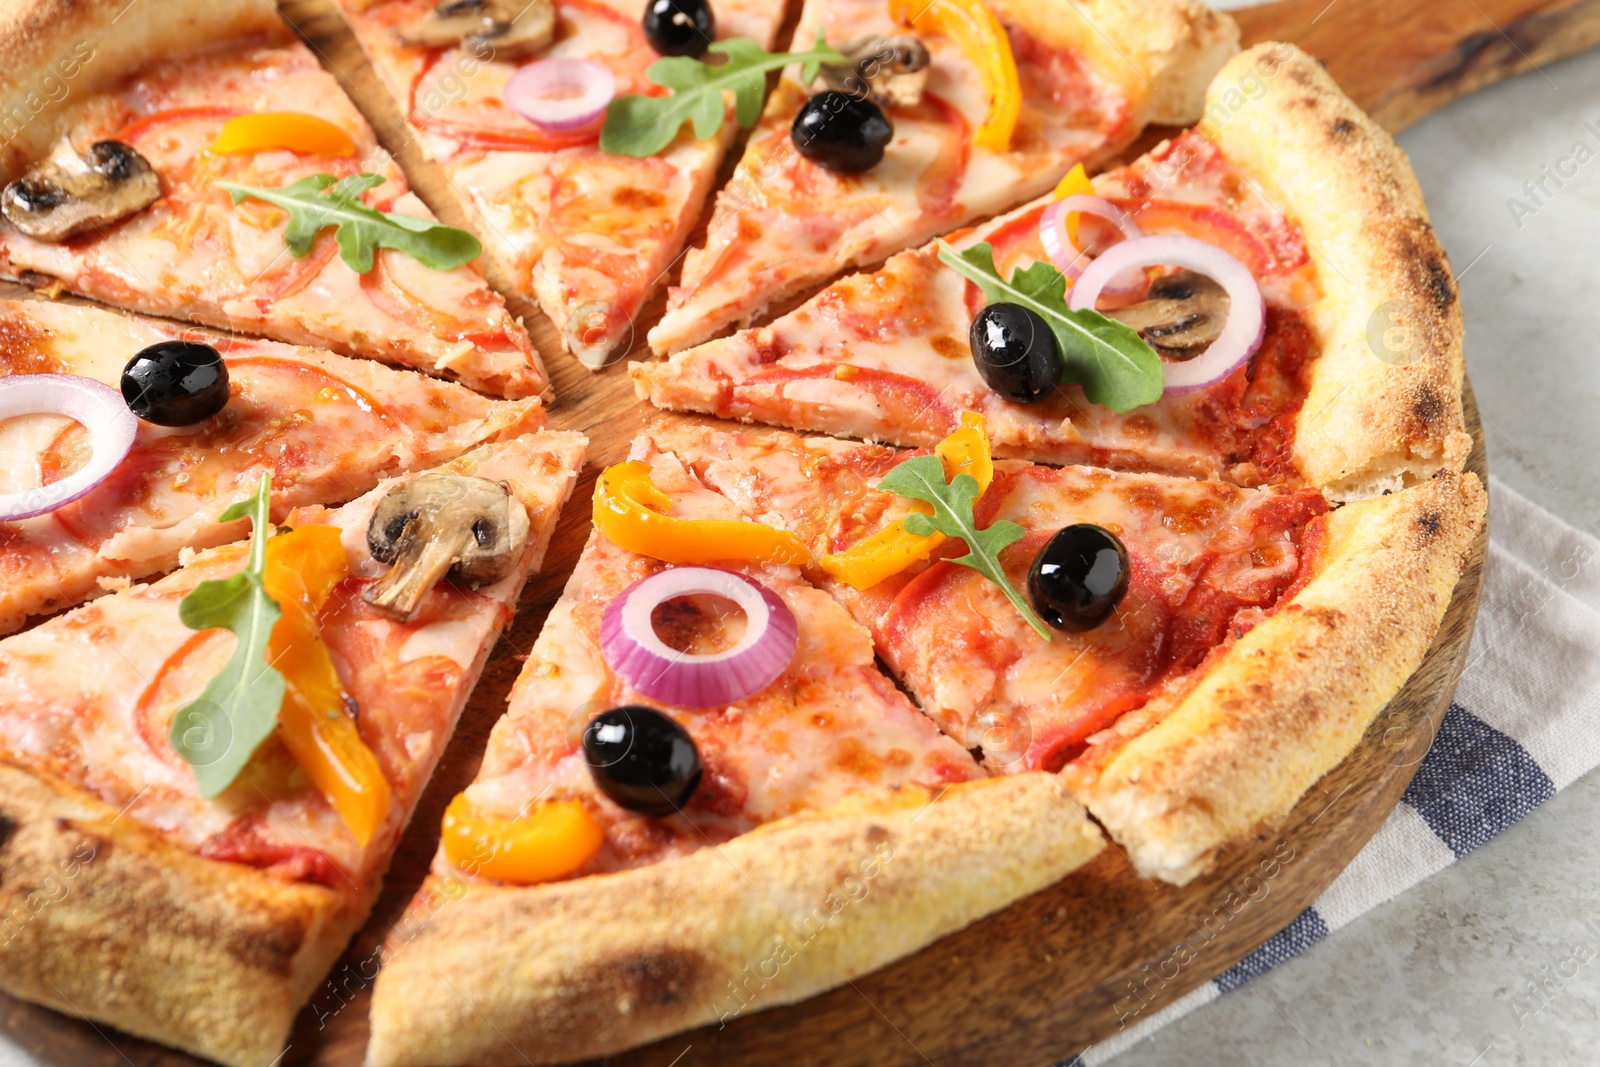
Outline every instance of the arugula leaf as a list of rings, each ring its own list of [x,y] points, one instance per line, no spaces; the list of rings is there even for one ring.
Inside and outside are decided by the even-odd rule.
[[[793,53],[768,53],[749,38],[733,38],[711,44],[708,51],[724,56],[727,62],[713,65],[687,57],[662,57],[645,70],[651,82],[674,91],[666,96],[624,95],[611,100],[599,142],[602,150],[615,154],[644,157],[659,153],[674,140],[685,122],[692,122],[696,138],[709,138],[720,129],[726,113],[724,90],[734,93],[735,116],[740,126],[748,128],[759,118],[765,93],[767,72],[796,62],[802,63],[801,79],[805,85],[814,80],[821,65],[847,62],[845,55],[829,45],[820,29],[811,51]]]
[[[273,533],[269,520],[270,474],[262,473],[255,495],[228,508],[219,519],[226,523],[248,515],[253,521],[253,536],[247,568],[227,580],[204,580],[179,603],[179,617],[187,627],[199,631],[220,627],[233,631],[239,640],[231,657],[196,700],[177,711],[169,739],[175,750],[193,766],[202,796],[215,796],[232,783],[261,742],[275,730],[286,687],[285,678],[267,662],[268,639],[282,611],[263,586],[267,541]]]
[[[1014,272],[1009,283],[1001,278],[994,262],[991,245],[984,241],[960,253],[940,239],[938,249],[940,260],[979,286],[989,303],[1004,302],[1019,304],[1039,314],[1050,327],[1057,340],[1062,360],[1063,381],[1081,383],[1088,400],[1121,413],[1158,400],[1164,391],[1164,379],[1159,355],[1132,328],[1093,309],[1070,310],[1065,300],[1065,277],[1049,263],[1041,260]]]
[[[309,254],[317,234],[329,226],[337,227],[336,238],[343,261],[355,272],[365,274],[373,270],[377,248],[391,248],[411,256],[432,269],[451,270],[476,259],[483,252],[480,242],[466,231],[408,215],[378,211],[361,201],[361,195],[386,181],[380,174],[362,173],[337,181],[329,174],[312,175],[281,188],[256,187],[222,180],[215,183],[229,193],[236,205],[249,198],[265,201],[290,213],[283,237],[292,255],[299,259]]]
[[[1028,623],[1047,641],[1053,640],[1050,630],[1010,581],[999,561],[999,552],[1025,535],[1024,527],[1006,520],[1000,520],[981,530],[976,527],[973,505],[980,493],[977,481],[969,474],[959,473],[947,484],[942,460],[936,455],[922,455],[905,460],[891,469],[879,483],[879,488],[933,505],[934,513],[911,512],[902,521],[905,530],[916,536],[927,536],[935,532],[964,541],[969,553],[948,562],[971,567],[996,584]]]

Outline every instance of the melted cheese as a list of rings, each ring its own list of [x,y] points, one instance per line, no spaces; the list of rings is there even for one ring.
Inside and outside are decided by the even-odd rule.
[[[1132,562],[1129,592],[1110,620],[1088,633],[1054,632],[1049,643],[1039,638],[996,586],[975,571],[941,562],[919,564],[864,592],[822,576],[818,579],[873,635],[878,651],[943,730],[965,747],[983,749],[993,771],[1054,769],[1124,713],[1145,704],[1152,692],[1197,667],[1212,647],[1229,639],[1235,614],[1246,627],[1272,606],[1299,570],[1299,529],[1326,507],[1315,493],[1240,488],[1222,482],[1001,462],[978,519],[985,526],[1004,519],[1021,525],[1027,535],[1001,555],[1013,585],[1023,590],[1033,556],[1058,529],[1080,521],[1101,525],[1120,537]],[[908,514],[909,500],[873,488],[900,457],[881,447],[836,441],[686,429],[659,433],[656,439],[747,516],[772,521],[778,516],[819,555],[843,549]]]
[[[503,303],[471,266],[433,274],[432,283],[408,286],[408,300],[374,300],[372,285],[332,254],[332,234],[323,233],[307,260],[295,261],[283,243],[284,212],[253,200],[237,206],[212,183],[219,179],[276,188],[315,173],[379,173],[387,182],[366,196],[370,204],[432,219],[423,203],[405,192],[405,179],[336,82],[299,42],[278,46],[216,51],[152,64],[115,92],[91,101],[71,136],[78,145],[119,135],[128,137],[162,177],[163,198],[94,239],[61,244],[39,243],[0,221],[0,257],[12,271],[30,270],[59,278],[75,290],[119,306],[256,332],[288,342],[321,345],[429,371],[445,369],[478,388],[500,395],[537,396],[546,386],[524,332],[505,315]],[[213,156],[204,150],[230,115],[268,110],[312,113],[349,132],[358,150],[355,158],[321,158],[280,151]],[[478,349],[466,355],[460,348],[461,330],[471,330]],[[387,251],[380,259],[407,258]]]
[[[133,449],[114,474],[84,498],[44,516],[0,525],[7,552],[0,559],[0,634],[16,628],[26,616],[70,606],[94,594],[101,578],[141,577],[173,566],[182,548],[213,546],[238,535],[238,525],[219,526],[214,517],[231,502],[249,495],[263,470],[273,473],[276,517],[301,504],[338,502],[363,493],[386,473],[439,463],[516,428],[527,428],[542,421],[537,401],[494,402],[457,386],[361,361],[265,341],[235,340],[223,346],[233,396],[223,413],[197,427],[170,430],[141,422]],[[180,336],[179,326],[75,305],[31,301],[0,304],[0,332],[7,340],[0,373],[58,372],[85,375],[117,388],[126,360],[151,343]],[[81,431],[44,435],[63,420],[38,417],[0,423],[0,454],[10,478],[38,484],[45,461],[75,469]]]
[[[598,629],[603,609],[632,582],[662,568],[660,562],[619,549],[597,533],[592,536],[561,599],[552,611],[513,691],[509,712],[496,725],[470,798],[485,809],[511,817],[537,798],[580,797],[591,806],[607,830],[607,844],[585,873],[641,865],[723,840],[794,812],[826,806],[861,788],[907,782],[938,784],[977,777],[982,773],[962,747],[941,736],[876,667],[871,635],[832,598],[809,585],[793,567],[725,563],[776,592],[795,615],[799,629],[798,650],[784,673],[768,687],[725,708],[664,708],[694,736],[706,766],[705,779],[683,814],[664,820],[650,820],[616,806],[599,792],[579,750],[583,730],[593,716],[606,708],[645,701],[609,670],[599,650]],[[639,448],[633,458],[651,462],[654,482],[672,496],[674,518],[739,518],[728,499],[701,486],[674,457]]]
[[[488,649],[512,612],[534,554],[531,550],[515,573],[493,587],[467,592],[443,583],[428,596],[416,621],[400,624],[373,613],[354,594],[337,597],[322,617],[322,634],[334,655],[343,685],[359,707],[358,722],[396,794],[388,821],[365,849],[357,846],[336,815],[274,738],[264,743],[234,786],[214,799],[199,796],[192,770],[166,742],[176,710],[193,700],[234,650],[234,636],[221,630],[201,639],[178,619],[178,601],[201,581],[235,574],[245,557],[243,545],[206,552],[190,566],[152,585],[119,592],[0,643],[0,749],[8,760],[56,773],[190,850],[275,868],[286,877],[308,876],[293,857],[319,853],[356,881],[376,876],[451,731]],[[482,476],[507,479],[534,519],[529,544],[543,547],[574,477],[583,450],[572,435],[538,435],[482,448],[471,459]],[[365,528],[387,485],[338,511],[315,510],[290,516],[290,522],[321,521],[341,527],[355,574],[372,564],[365,547]]]

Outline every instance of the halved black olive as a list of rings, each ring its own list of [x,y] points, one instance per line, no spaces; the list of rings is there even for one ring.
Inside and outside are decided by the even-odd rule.
[[[1099,525],[1081,523],[1061,528],[1038,553],[1029,572],[1028,589],[1034,609],[1052,628],[1079,633],[1096,628],[1109,618],[1128,590],[1130,566],[1125,548],[1116,536]]]
[[[121,380],[121,391],[129,407],[138,418],[155,425],[178,427],[195,425],[218,414],[229,401],[229,375],[221,356],[213,346],[197,342],[173,340],[156,343],[143,349],[126,364]]]
[[[689,733],[667,714],[645,705],[626,705],[601,712],[585,729],[582,746],[595,783],[617,805],[652,817],[665,817],[681,809],[700,784],[704,768],[698,749]]]

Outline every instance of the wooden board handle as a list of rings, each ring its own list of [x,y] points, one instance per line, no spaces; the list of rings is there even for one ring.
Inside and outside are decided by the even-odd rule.
[[[1452,100],[1510,75],[1542,66],[1600,44],[1600,0],[1281,0],[1233,12],[1247,44],[1267,40],[1291,41],[1324,62],[1346,93],[1388,129],[1395,132]]]

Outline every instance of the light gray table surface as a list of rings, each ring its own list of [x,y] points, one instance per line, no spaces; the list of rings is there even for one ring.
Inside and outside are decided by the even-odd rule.
[[[1491,843],[1335,933],[1303,955],[1181,1019],[1115,1059],[1114,1067],[1210,1067],[1214,1065],[1600,1065],[1600,954],[1585,963],[1537,1018],[1519,1019],[1510,997],[1571,957],[1575,944],[1600,942],[1583,920],[1600,923],[1600,774],[1590,773]],[[1444,109],[1401,134],[1461,284],[1468,370],[1481,408],[1492,474],[1569,522],[1600,534],[1600,153],[1600,53],[1591,53],[1503,83]]]

